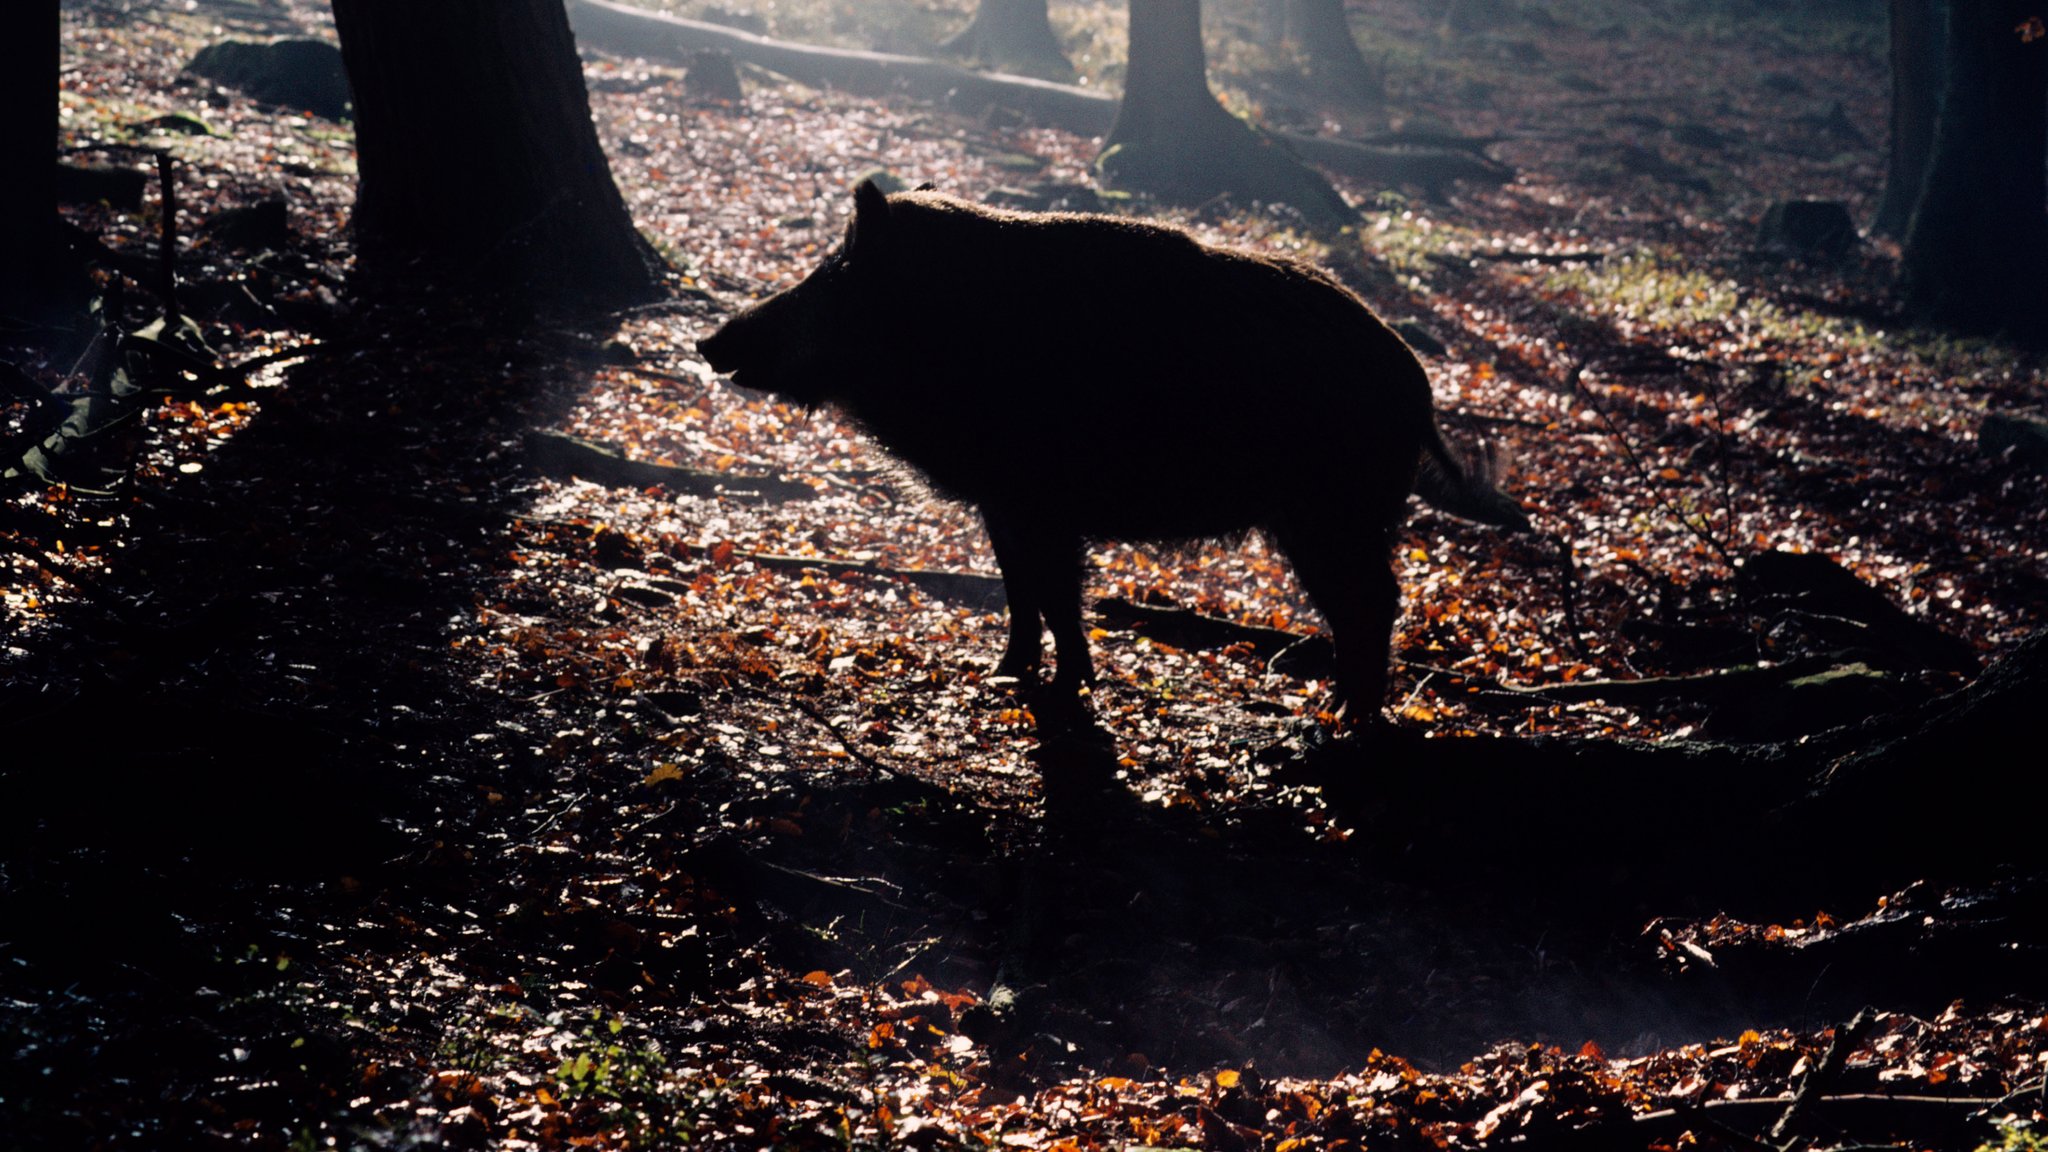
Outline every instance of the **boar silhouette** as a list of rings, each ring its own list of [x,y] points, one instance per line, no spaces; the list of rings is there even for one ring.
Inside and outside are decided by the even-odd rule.
[[[1461,518],[1526,530],[1522,509],[1448,449],[1436,427],[1427,375],[1413,353],[1355,294],[1318,268],[1282,257],[1207,245],[1178,228],[1112,216],[1000,211],[926,190],[888,195],[864,181],[843,243],[803,282],[736,315],[698,346],[709,364],[741,387],[766,390],[808,406],[835,404],[943,491],[979,507],[1009,595],[1009,639],[997,672],[1035,678],[1045,625],[1055,638],[1056,689],[1076,690],[1093,675],[1081,606],[1084,539],[1178,540],[1262,530],[1286,555],[1334,634],[1338,693],[1352,713],[1377,714],[1387,690],[1387,652],[1399,602],[1388,553],[1411,492]]]

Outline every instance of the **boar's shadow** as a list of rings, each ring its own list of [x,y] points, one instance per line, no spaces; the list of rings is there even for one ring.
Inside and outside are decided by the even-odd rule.
[[[1375,1047],[1429,1066],[1450,1067],[1507,1038],[1577,1047],[1589,1039],[1618,1054],[1757,1027],[1774,1012],[1826,1011],[1831,989],[1798,988],[1804,1005],[1759,1005],[1748,991],[1674,986],[1640,938],[1643,909],[1583,875],[1532,878],[1527,847],[1489,865],[1453,874],[1386,866],[1383,822],[1364,815],[1348,842],[1307,827],[1302,807],[1285,802],[1163,807],[1133,795],[1108,732],[1080,724],[1046,736],[1031,760],[1045,781],[1043,814],[988,806],[907,774],[854,767],[807,781],[804,807],[813,826],[849,828],[843,840],[782,836],[743,846],[734,840],[692,866],[771,935],[780,966],[852,972],[855,979],[888,982],[918,975],[940,988],[1014,995],[1001,1012],[972,1007],[947,1027],[973,1036],[1013,1072],[1029,1079],[1138,1068],[1256,1065],[1267,1074],[1324,1075],[1359,1066]],[[1370,737],[1347,739],[1275,770],[1349,776],[1385,767],[1389,749]]]

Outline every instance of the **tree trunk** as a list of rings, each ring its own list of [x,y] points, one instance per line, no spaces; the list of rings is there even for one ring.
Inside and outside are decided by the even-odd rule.
[[[1105,180],[1177,203],[1200,204],[1222,197],[1289,204],[1317,227],[1334,227],[1355,220],[1355,213],[1329,183],[1270,139],[1222,108],[1207,85],[1199,0],[1130,0],[1129,48],[1124,95],[1098,164]]]
[[[2003,334],[2032,343],[2048,337],[2048,200],[2048,39],[2025,40],[2020,30],[2030,16],[2040,15],[2040,0],[1973,0],[1949,4],[1946,79],[1926,180],[1909,228],[1901,272],[1906,308],[1917,321],[1967,333]]]
[[[1047,12],[1047,0],[982,0],[970,25],[944,45],[945,52],[967,58],[993,70],[1069,83],[1076,75],[1051,29]]]
[[[597,139],[573,38],[561,0],[437,0],[430,4],[400,5],[371,0],[335,0],[333,6],[355,102],[360,187],[353,222],[358,247],[359,287],[374,295],[424,276],[485,289],[523,305],[579,311],[643,302],[661,295],[660,262],[635,229]]]
[[[1108,142],[1156,139],[1175,128],[1193,124],[1213,125],[1228,117],[1207,86],[1205,49],[1201,37],[1198,0],[1129,0],[1129,44],[1124,95]]]
[[[1346,19],[1343,0],[1285,0],[1286,26],[1284,41],[1302,55],[1308,77],[1328,98],[1359,108],[1379,108],[1384,101],[1384,76],[1364,59]]]
[[[51,319],[58,250],[55,175],[59,100],[60,6],[56,0],[17,0],[0,8],[0,171],[7,173],[0,181],[0,313],[42,320]]]
[[[1287,37],[1289,0],[1259,0],[1256,12],[1257,18],[1256,29],[1257,43],[1264,47],[1275,47],[1283,44]]]
[[[1944,14],[1942,0],[1889,0],[1890,58],[1893,82],[1890,115],[1890,145],[1885,189],[1872,226],[1875,232],[1903,238],[1926,178],[1942,88]]]

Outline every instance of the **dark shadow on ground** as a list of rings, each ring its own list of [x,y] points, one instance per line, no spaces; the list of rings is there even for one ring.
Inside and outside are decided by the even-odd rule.
[[[990,826],[1012,819],[917,778],[857,768],[807,784],[809,823],[850,829],[842,838],[731,841],[697,865],[785,938],[784,961],[879,981],[914,971],[942,987],[1005,988],[1015,1005],[963,1022],[1019,1086],[1069,1074],[1255,1064],[1268,1074],[1327,1075],[1356,1066],[1375,1048],[1448,1068],[1501,1041],[1540,1042],[1630,1055],[1775,1025],[1814,1030],[1841,1022],[1866,1002],[1935,1013],[1956,996],[2000,996],[2040,984],[2030,973],[2045,941],[2039,883],[2002,890],[1962,931],[1859,939],[1802,953],[1734,956],[1720,968],[1669,964],[1652,923],[1660,915],[1708,916],[1730,904],[1811,916],[1821,900],[1875,901],[1863,868],[1848,882],[1821,859],[1841,846],[1773,817],[1768,795],[1794,799],[1805,786],[1767,758],[1703,749],[1688,780],[1627,784],[1639,761],[1593,744],[1571,753],[1584,780],[1545,779],[1546,761],[1500,784],[1506,802],[1458,795],[1472,765],[1501,761],[1495,741],[1430,741],[1411,731],[1364,734],[1303,750],[1273,771],[1322,781],[1351,836],[1312,827],[1288,804],[1209,812],[1143,803],[1123,778],[1114,736],[1083,717],[1056,717],[1040,704],[1043,814],[1035,837],[1006,852]],[[1726,839],[1705,843],[1696,831],[1720,827]]]
[[[309,1031],[279,987],[290,962],[376,903],[406,905],[457,874],[436,858],[436,840],[453,825],[482,822],[469,740],[506,708],[450,666],[449,620],[474,612],[480,579],[511,561],[506,528],[521,499],[520,435],[571,399],[584,376],[561,348],[475,329],[427,328],[402,316],[366,321],[367,338],[337,343],[294,371],[247,428],[204,458],[204,470],[137,491],[130,525],[108,568],[0,670],[0,789],[0,1017],[13,1037],[0,1129],[13,1128],[26,1146],[70,1146],[127,1133],[143,1142],[214,1115],[212,1078],[244,1059],[279,1072],[236,1101],[237,1113],[297,1124],[361,1059],[340,1038]],[[497,786],[545,767],[523,752],[491,767]]]

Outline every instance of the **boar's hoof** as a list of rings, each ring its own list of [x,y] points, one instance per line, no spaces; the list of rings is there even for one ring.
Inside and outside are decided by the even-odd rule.
[[[1053,677],[1053,686],[1049,690],[1056,697],[1080,697],[1096,686],[1096,674],[1092,673],[1068,675],[1062,672]]]
[[[1053,693],[1063,695],[1078,695],[1092,686],[1096,682],[1093,668],[1085,665],[1070,671],[1069,665],[1063,662],[1058,668],[1051,686]]]
[[[1355,733],[1370,733],[1393,728],[1384,710],[1384,693],[1370,698],[1348,694],[1340,689],[1331,700],[1329,706],[1340,730]]]
[[[1040,662],[1031,656],[1006,652],[991,672],[988,678],[993,680],[1034,681]]]

